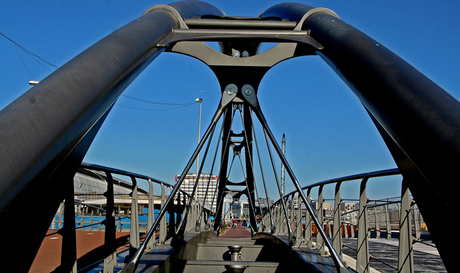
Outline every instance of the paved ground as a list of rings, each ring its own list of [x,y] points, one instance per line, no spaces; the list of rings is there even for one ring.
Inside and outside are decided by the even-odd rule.
[[[386,272],[396,272],[398,260],[398,240],[392,239],[388,240],[384,239],[370,239],[369,244],[370,254],[373,258],[371,261],[371,267],[383,273]],[[414,246],[413,256],[414,254],[414,272],[447,272],[436,248],[423,243],[416,243]],[[343,244],[345,245],[343,250],[344,254],[356,259],[356,245],[357,239],[343,238]],[[431,242],[427,242],[428,244],[432,244]]]
[[[49,230],[46,237],[45,237],[33,263],[28,273],[44,273],[53,272],[60,264],[61,254],[62,236],[54,230]],[[104,231],[76,231],[77,245],[77,258],[84,262],[85,255],[93,253],[100,246],[104,244]],[[123,249],[129,246],[128,237],[130,232],[117,232],[116,236],[118,245],[119,246],[117,250]]]

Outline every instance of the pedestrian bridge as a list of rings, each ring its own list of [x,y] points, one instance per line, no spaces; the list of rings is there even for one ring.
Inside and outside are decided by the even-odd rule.
[[[452,182],[457,180],[457,169],[460,163],[460,103],[430,80],[382,45],[342,20],[332,10],[293,3],[277,4],[255,17],[227,17],[224,12],[207,3],[198,1],[181,1],[166,5],[153,6],[140,17],[99,41],[50,75],[0,112],[0,211],[4,223],[21,222],[16,232],[24,237],[3,236],[8,251],[1,255],[2,263],[16,272],[24,272],[29,269],[61,203],[65,200],[61,261],[58,271],[74,272],[79,269],[76,245],[74,176],[80,167],[106,173],[104,236],[102,272],[158,272],[222,270],[233,272],[287,271],[299,267],[314,271],[350,272],[350,263],[344,263],[344,241],[356,237],[356,272],[370,272],[372,259],[370,237],[399,237],[397,265],[391,266],[397,272],[414,272],[414,243],[424,241],[420,227],[426,227],[446,269],[453,272],[457,267],[457,255],[451,248],[459,240],[446,231],[445,221],[455,215],[456,197]],[[298,180],[271,130],[258,98],[259,84],[267,72],[280,61],[306,55],[321,58],[343,79],[360,101],[385,142],[398,168],[342,177],[307,185]],[[168,185],[151,177],[81,162],[91,143],[118,98],[129,84],[162,52],[185,54],[201,61],[212,70],[219,82],[221,96],[212,119],[176,183]],[[125,258],[120,264],[116,250],[115,199],[112,177],[123,174],[131,179],[130,244]],[[235,202],[246,197],[251,239],[233,241],[217,235],[226,227],[224,200],[229,194]],[[158,214],[154,214],[154,201],[150,202],[148,227],[141,244],[138,220],[138,180],[170,187],[169,194],[162,193]],[[192,192],[182,192],[181,185],[199,156],[202,160],[197,169],[197,180],[205,172],[220,177],[213,195],[216,210],[195,196],[197,181]],[[368,200],[367,183],[375,178],[397,176],[401,183],[401,196],[396,200]],[[357,210],[342,214],[341,188],[351,181],[359,181]],[[274,166],[281,163],[295,191],[285,194]],[[278,201],[262,210],[259,202],[265,199],[268,205],[267,187],[278,189]],[[259,53],[261,43],[276,43],[270,50]],[[41,213],[29,213],[25,221],[23,213],[39,205]],[[216,51],[205,43],[219,42],[221,49]],[[9,225],[2,225],[2,234],[10,234]],[[333,188],[331,197],[326,197],[325,188]],[[390,222],[395,213],[398,217],[397,225]],[[332,199],[330,211],[326,207],[326,199]],[[255,126],[260,126],[262,133],[257,136]],[[356,223],[351,222],[350,215],[356,215]],[[229,174],[239,171],[238,179]]]

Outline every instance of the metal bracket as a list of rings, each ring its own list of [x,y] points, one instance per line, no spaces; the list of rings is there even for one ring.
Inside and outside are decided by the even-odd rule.
[[[340,19],[338,15],[333,11],[329,9],[325,8],[313,8],[303,15],[303,16],[296,26],[295,29],[296,30],[302,30],[302,27],[305,21],[314,14],[320,13],[332,15],[333,16]]]
[[[160,4],[151,7],[144,12],[143,15],[158,10],[164,10],[169,12],[173,14],[177,19],[180,25],[180,28],[183,29],[188,29],[188,27],[180,14],[177,10],[170,6],[168,5]]]

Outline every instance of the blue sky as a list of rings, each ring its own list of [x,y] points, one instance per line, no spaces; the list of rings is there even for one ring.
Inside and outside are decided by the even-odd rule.
[[[381,139],[360,103],[348,88],[318,56],[309,56],[290,60],[280,63],[267,73],[259,88],[259,101],[274,134],[280,142],[283,132],[287,140],[287,157],[300,183],[304,185],[335,177],[396,167]],[[181,173],[195,147],[197,140],[199,107],[197,103],[176,109],[174,105],[158,105],[131,99],[132,97],[153,102],[190,104],[198,97],[203,98],[202,131],[207,127],[220,99],[219,87],[216,78],[204,64],[189,57],[166,53],[159,56],[124,93],[112,111],[85,158],[86,162],[109,166],[149,175],[170,183],[174,181],[174,175]],[[460,64],[459,39],[460,21],[456,18],[460,11],[460,3],[453,1],[344,1],[297,1],[311,6],[331,8],[341,19],[359,29],[403,58],[455,97],[460,99]],[[1,1],[0,32],[53,65],[59,67],[91,45],[120,27],[140,16],[149,6],[171,3],[167,1],[85,1]],[[29,80],[41,80],[55,70],[54,66],[37,62],[7,39],[0,35],[0,110],[29,89]],[[271,6],[281,2],[271,1],[207,1],[231,16],[256,16]],[[373,198],[400,193],[395,183],[371,185]],[[268,191],[275,198],[275,186]],[[287,180],[287,191],[294,189]],[[258,139],[262,142],[263,136],[259,134]]]

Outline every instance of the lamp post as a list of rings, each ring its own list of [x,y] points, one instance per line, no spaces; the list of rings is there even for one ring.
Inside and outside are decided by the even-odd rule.
[[[199,120],[198,137],[198,145],[200,142],[200,136],[201,120],[201,115],[202,103],[202,99],[200,98],[196,98],[195,101],[200,103]],[[196,170],[196,174],[198,177],[199,167],[199,154],[197,155]]]

